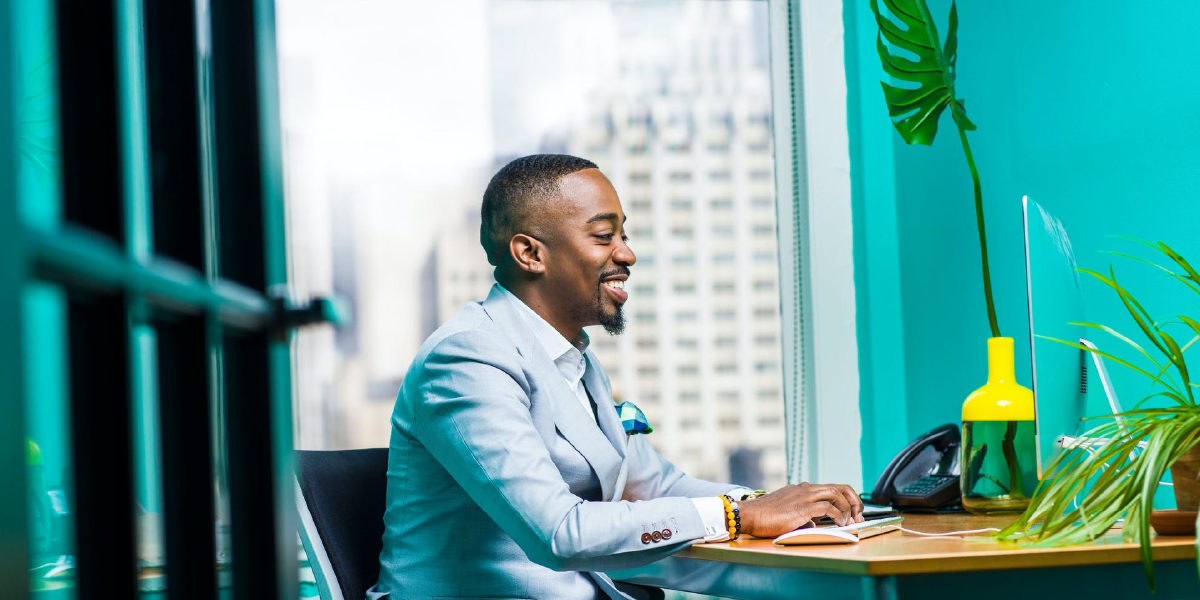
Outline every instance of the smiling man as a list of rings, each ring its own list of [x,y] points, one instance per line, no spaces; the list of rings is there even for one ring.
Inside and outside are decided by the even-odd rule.
[[[624,328],[625,283],[637,261],[624,233],[625,216],[614,187],[591,161],[564,155],[533,155],[514,160],[496,173],[484,194],[480,238],[498,282],[484,301],[466,306],[424,343],[403,381],[392,418],[385,521],[380,578],[367,597],[403,599],[443,598],[618,599],[661,597],[661,591],[615,583],[603,571],[635,567],[655,561],[695,542],[727,540],[732,532],[774,537],[825,515],[842,524],[862,520],[862,502],[849,486],[798,484],[752,499],[749,489],[691,478],[656,453],[644,436],[627,433],[613,403],[609,381],[589,346],[584,327],[599,324],[615,336]],[[727,526],[726,510],[738,508],[741,528]]]

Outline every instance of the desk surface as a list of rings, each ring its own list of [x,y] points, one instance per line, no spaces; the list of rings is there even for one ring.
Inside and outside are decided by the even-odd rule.
[[[924,537],[900,531],[869,538],[857,544],[817,546],[775,546],[771,540],[743,537],[741,541],[695,545],[678,553],[677,557],[737,564],[852,575],[878,576],[982,571],[1141,562],[1139,546],[1122,542],[1120,530],[1114,529],[1100,539],[1088,544],[1061,548],[1035,548],[991,540],[988,534],[942,537]],[[932,533],[1002,527],[1012,522],[1013,516],[975,516],[964,514],[932,515],[910,515],[901,524],[908,529]],[[1154,539],[1152,550],[1155,561],[1195,560],[1195,538],[1190,536],[1159,536]]]

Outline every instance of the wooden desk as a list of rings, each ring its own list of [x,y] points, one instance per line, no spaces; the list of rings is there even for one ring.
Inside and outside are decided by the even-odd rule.
[[[1001,599],[1054,598],[1060,600],[1091,600],[1105,598],[1151,598],[1159,600],[1200,598],[1194,537],[1158,537],[1152,544],[1158,593],[1151,595],[1136,545],[1123,543],[1119,529],[1090,544],[1058,549],[1034,549],[991,540],[987,534],[940,538],[893,532],[848,545],[780,547],[768,540],[748,539],[736,542],[696,545],[666,559],[641,568],[609,573],[617,579],[667,588],[746,600],[807,599],[897,600],[906,598]],[[903,527],[924,532],[943,532],[1005,526],[1013,517],[981,517],[957,515],[906,515]]]

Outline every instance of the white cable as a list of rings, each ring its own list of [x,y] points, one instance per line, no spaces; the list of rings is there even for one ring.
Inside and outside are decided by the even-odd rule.
[[[947,536],[962,535],[975,533],[994,532],[1000,532],[1001,530],[997,528],[988,528],[969,530],[940,533],[921,532],[901,527],[899,529],[904,532],[917,535],[933,537]]]

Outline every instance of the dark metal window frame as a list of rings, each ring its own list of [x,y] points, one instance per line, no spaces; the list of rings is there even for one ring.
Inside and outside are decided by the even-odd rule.
[[[132,368],[137,351],[130,334],[135,326],[151,326],[157,332],[157,387],[169,598],[210,598],[219,595],[213,523],[215,456],[228,456],[233,598],[288,598],[296,595],[296,532],[292,507],[290,382],[284,304],[271,293],[286,282],[273,8],[272,1],[58,0],[55,6],[61,116],[63,221],[50,228],[23,223],[17,196],[18,146],[17,99],[6,90],[0,94],[0,331],[0,471],[12,491],[0,506],[0,598],[29,597],[24,424],[27,365],[22,360],[22,292],[38,281],[62,288],[68,300],[70,401],[76,548],[78,598],[133,598],[138,592],[134,510],[132,406],[146,375]],[[0,81],[13,82],[16,49],[13,32],[15,0],[0,0]],[[146,168],[151,185],[139,192],[126,179],[133,161]],[[147,131],[145,150],[127,151],[130,135],[140,135],[129,123],[140,118]],[[138,33],[132,48],[122,33]]]

